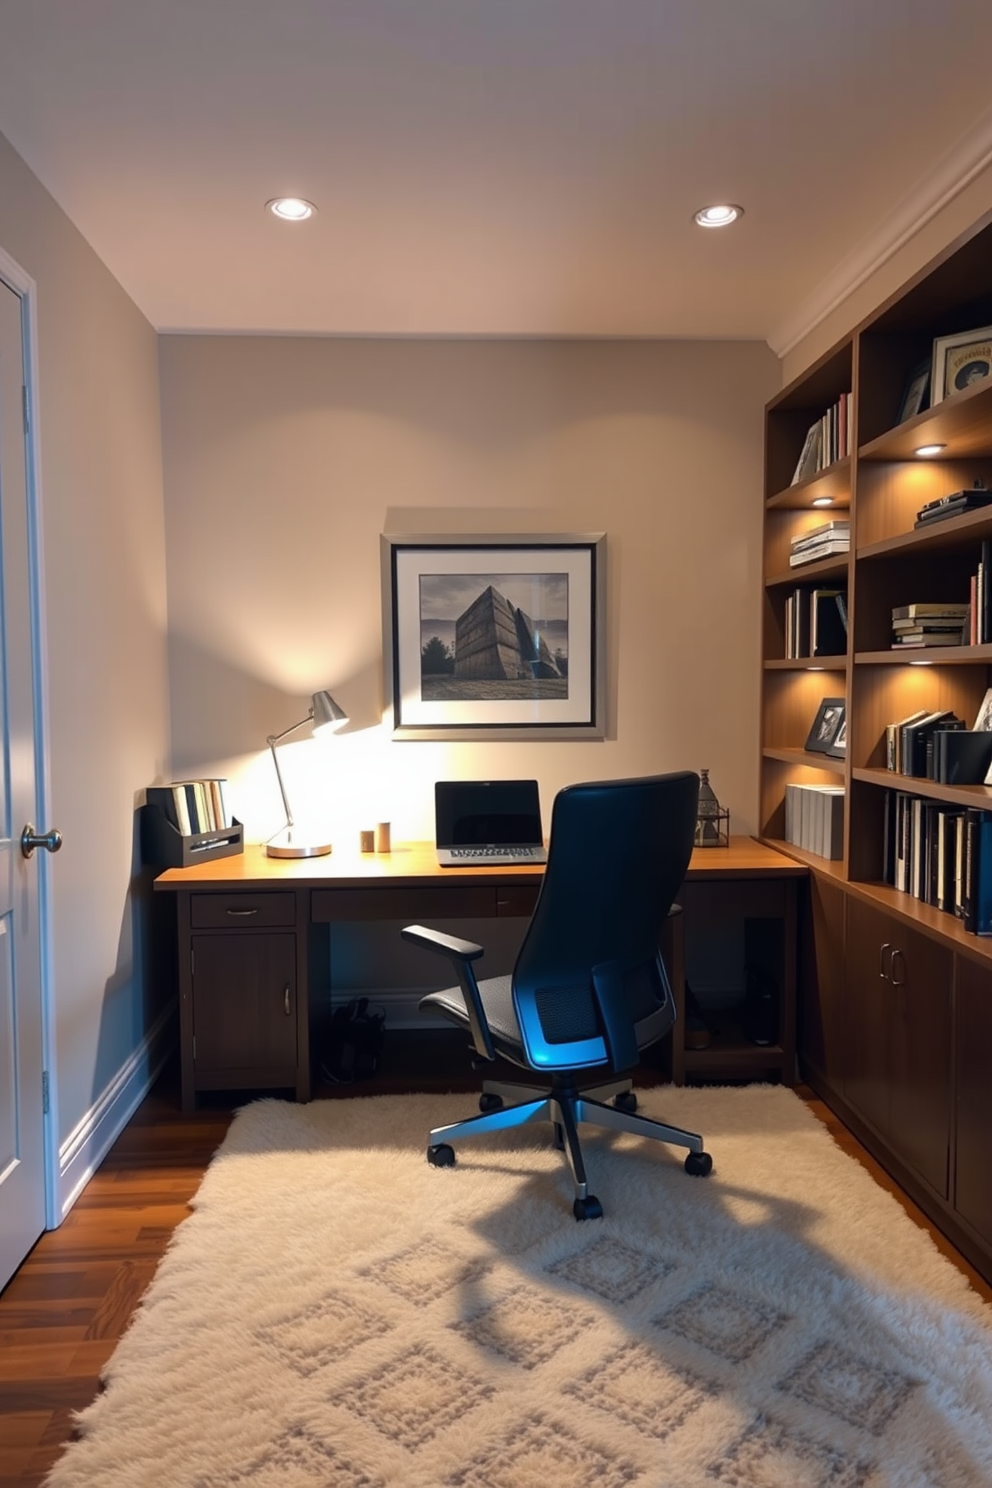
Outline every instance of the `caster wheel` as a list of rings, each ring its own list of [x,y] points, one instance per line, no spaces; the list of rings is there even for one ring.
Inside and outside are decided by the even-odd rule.
[[[615,1109],[630,1114],[634,1114],[638,1108],[638,1103],[636,1094],[632,1091],[618,1093],[614,1099],[613,1104]]]
[[[603,1218],[603,1211],[601,1203],[596,1197],[590,1195],[583,1199],[576,1199],[573,1204],[573,1211],[576,1221]]]
[[[503,1105],[503,1098],[497,1094],[484,1092],[480,1095],[478,1105],[480,1112],[484,1114],[502,1109]]]
[[[711,1155],[705,1152],[690,1152],[685,1160],[684,1166],[686,1173],[695,1176],[708,1176],[712,1170],[713,1162]]]
[[[430,1165],[437,1167],[450,1167],[455,1165],[455,1154],[453,1148],[447,1144],[440,1144],[427,1147],[427,1159]]]

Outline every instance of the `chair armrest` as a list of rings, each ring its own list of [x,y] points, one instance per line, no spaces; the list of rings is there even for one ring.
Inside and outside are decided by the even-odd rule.
[[[406,941],[442,955],[451,962],[464,999],[474,1048],[479,1057],[494,1062],[496,1055],[474,971],[471,964],[484,954],[482,946],[418,925],[402,928],[401,937]]]
[[[460,939],[420,925],[412,925],[401,930],[402,938],[423,948],[436,951],[452,960],[461,959],[468,961],[477,959],[484,954],[483,948],[475,943]]]

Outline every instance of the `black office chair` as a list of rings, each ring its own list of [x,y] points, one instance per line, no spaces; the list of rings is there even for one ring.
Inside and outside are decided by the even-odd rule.
[[[520,1067],[548,1077],[542,1087],[485,1082],[479,1104],[482,1114],[430,1132],[427,1160],[440,1167],[454,1164],[453,1141],[543,1120],[554,1123],[556,1144],[565,1149],[574,1181],[574,1215],[580,1220],[602,1216],[602,1205],[588,1190],[577,1125],[586,1122],[687,1147],[686,1172],[706,1176],[713,1166],[698,1135],[635,1115],[637,1103],[629,1078],[616,1079],[636,1066],[640,1051],[664,1036],[675,1022],[675,1006],[659,947],[661,932],[687,870],[695,831],[699,777],[690,771],[652,777],[568,786],[557,794],[553,807],[548,861],[537,904],[511,975],[477,981],[472,963],[483,955],[483,947],[418,925],[402,929],[402,937],[452,961],[459,986],[426,995],[419,1005],[467,1029],[478,1058],[491,1061],[498,1055]],[[611,1077],[605,1085],[586,1079],[590,1071]]]

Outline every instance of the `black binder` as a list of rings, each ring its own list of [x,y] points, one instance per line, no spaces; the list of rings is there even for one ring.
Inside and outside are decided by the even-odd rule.
[[[937,729],[933,736],[934,780],[940,783],[951,785],[983,784],[992,761],[992,732],[986,731]]]

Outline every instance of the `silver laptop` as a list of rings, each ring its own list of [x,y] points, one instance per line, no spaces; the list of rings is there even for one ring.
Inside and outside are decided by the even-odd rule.
[[[435,786],[436,843],[439,865],[447,867],[513,864],[543,864],[548,860],[543,838],[538,785],[537,780],[439,781]]]

